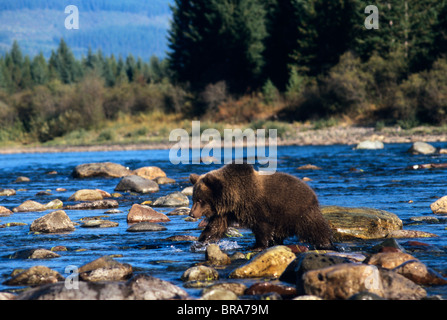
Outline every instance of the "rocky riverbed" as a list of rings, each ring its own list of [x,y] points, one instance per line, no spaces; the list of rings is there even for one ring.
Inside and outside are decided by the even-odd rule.
[[[175,283],[147,273],[139,267],[121,261],[127,249],[115,249],[114,253],[94,259],[64,274],[50,267],[52,259],[65,259],[74,254],[71,243],[61,243],[57,246],[28,248],[9,254],[8,259],[25,259],[35,261],[34,265],[28,268],[17,268],[2,276],[2,284],[9,288],[0,293],[0,299],[37,299],[140,300],[201,299],[205,300],[284,299],[375,299],[408,300],[435,299],[440,297],[427,293],[431,287],[447,285],[447,279],[414,256],[411,252],[440,250],[423,241],[438,237],[435,233],[411,229],[395,213],[373,208],[324,205],[322,211],[334,232],[338,251],[316,251],[304,244],[289,244],[273,247],[260,252],[252,252],[246,247],[226,251],[215,244],[204,247],[189,233],[175,235],[164,241],[181,241],[200,254],[189,265],[181,268],[168,262],[177,275]],[[0,215],[8,218],[9,222],[0,225],[0,233],[11,228],[25,228],[31,237],[77,233],[80,229],[97,230],[112,229],[127,224],[126,233],[163,233],[179,215],[184,220],[183,224],[197,222],[189,216],[191,189],[187,184],[172,187],[169,192],[152,200],[136,202],[132,195],[157,194],[164,183],[172,184],[166,173],[158,167],[144,167],[133,170],[113,162],[76,165],[70,176],[80,180],[99,179],[114,192],[98,189],[77,189],[67,196],[44,203],[29,199],[13,207],[1,206]],[[430,206],[433,214],[431,222],[443,223],[443,213],[447,212],[447,201],[442,197]],[[228,239],[242,239],[253,238],[250,233],[233,226],[227,233]],[[29,224],[11,221],[14,216],[32,213],[39,215]],[[75,212],[97,212],[102,211],[103,215],[92,215],[72,220]],[[22,191],[9,188],[2,190],[4,197],[13,197]],[[148,243],[147,255],[157,249],[157,245]],[[377,244],[369,247],[361,242],[375,239]],[[314,166],[296,169],[313,171],[322,169]],[[413,222],[430,223],[420,217],[415,217]],[[19,183],[23,186],[30,181],[22,178]],[[124,205],[128,212],[119,211]]]

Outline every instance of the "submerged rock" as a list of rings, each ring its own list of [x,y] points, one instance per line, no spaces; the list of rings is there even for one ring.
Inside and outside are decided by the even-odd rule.
[[[98,219],[90,219],[92,220],[87,220],[82,222],[81,227],[86,228],[105,228],[116,227],[120,224],[118,223],[113,221]]]
[[[85,210],[89,209],[93,210],[98,209],[104,209],[115,208],[119,207],[119,203],[115,200],[97,200],[93,201],[78,203],[74,205],[68,205],[64,207],[67,210]]]
[[[184,299],[188,298],[188,294],[182,289],[166,281],[147,275],[138,275],[125,282],[86,282],[82,281],[78,282],[78,286],[75,290],[67,285],[63,282],[42,286],[25,292],[16,297],[17,300],[161,300]]]
[[[132,174],[132,171],[119,164],[108,162],[103,162],[101,163],[92,163],[82,164],[75,167],[72,174],[75,178],[102,177],[113,177],[118,178]]]
[[[58,210],[47,214],[44,216],[34,220],[30,227],[30,231],[36,232],[47,233],[57,233],[74,231],[75,229],[74,225],[66,213],[62,210]]]
[[[232,278],[248,278],[267,277],[278,278],[292,261],[296,258],[295,254],[291,250],[291,249],[285,246],[274,246],[261,252],[248,262],[242,266],[232,271],[229,277]]]
[[[356,239],[378,239],[387,237],[390,232],[396,230],[401,230],[403,225],[402,221],[395,214],[382,210],[367,208],[353,208],[334,206],[325,206],[321,208],[321,210],[324,216],[329,223],[334,232],[334,236],[336,240],[341,241]]]
[[[139,222],[129,227],[126,231],[129,232],[139,232],[158,231],[162,231],[167,230],[167,228],[161,225],[155,223],[149,222]]]

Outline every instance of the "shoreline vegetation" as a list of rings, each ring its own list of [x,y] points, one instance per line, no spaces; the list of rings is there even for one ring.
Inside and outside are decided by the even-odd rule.
[[[378,128],[349,125],[337,125],[321,128],[315,124],[290,124],[278,122],[274,124],[279,128],[280,134],[277,141],[278,146],[334,145],[355,145],[365,140],[378,141],[388,144],[397,143],[432,142],[447,142],[447,127],[440,127],[422,126],[409,129],[403,129],[399,126]],[[178,142],[169,142],[169,133],[164,137],[158,135],[158,132],[149,133],[137,139],[128,139],[129,133],[113,135],[108,142],[95,140],[87,141],[85,137],[101,136],[105,130],[98,132],[84,132],[84,139],[74,139],[70,137],[64,137],[50,143],[12,144],[0,146],[0,154],[37,153],[87,152],[108,151],[145,150],[158,150],[169,149]],[[240,128],[242,131],[250,126],[240,126],[224,125],[220,123],[215,127],[230,129]],[[202,147],[208,143],[203,141]]]

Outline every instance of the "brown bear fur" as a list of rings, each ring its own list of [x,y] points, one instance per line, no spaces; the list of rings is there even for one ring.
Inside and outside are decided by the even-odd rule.
[[[190,174],[190,181],[194,184],[193,193],[193,205],[191,211],[191,215],[197,218],[205,216],[209,219],[208,224],[200,236],[199,241],[204,242],[215,241],[222,238],[228,226],[233,222],[237,222],[242,226],[251,229],[255,236],[256,242],[255,246],[262,248],[274,245],[282,244],[285,238],[296,235],[303,241],[310,243],[319,248],[327,248],[332,247],[332,231],[321,213],[317,196],[309,186],[296,177],[283,173],[276,173],[269,175],[261,175],[249,164],[230,164],[201,176]]]

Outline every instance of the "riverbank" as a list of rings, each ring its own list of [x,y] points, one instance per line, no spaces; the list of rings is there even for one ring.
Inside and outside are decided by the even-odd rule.
[[[313,125],[292,125],[282,137],[278,139],[278,146],[323,145],[355,145],[365,140],[380,141],[384,143],[410,143],[418,141],[429,142],[447,142],[447,128],[441,127],[427,127],[423,126],[410,129],[403,129],[399,127],[388,127],[378,130],[372,127],[345,126],[341,125],[318,129],[315,129]],[[37,144],[23,145],[19,144],[2,147],[0,149],[0,154],[41,153],[86,152],[103,151],[149,150],[162,150],[171,148],[174,143],[170,142],[166,138],[166,141],[153,142],[117,143],[111,142],[103,143],[99,142],[86,145],[53,145]]]

